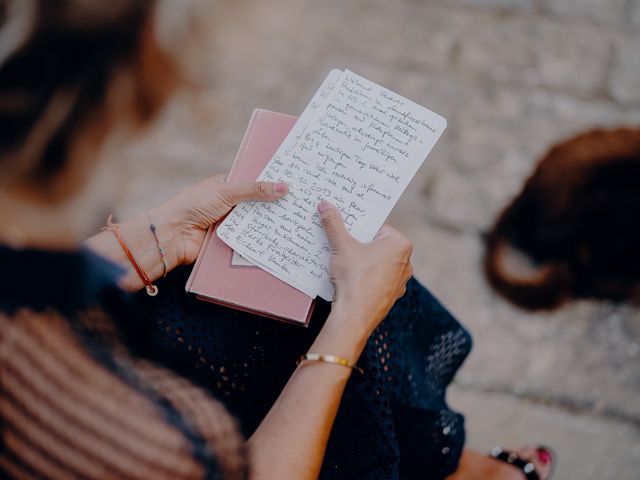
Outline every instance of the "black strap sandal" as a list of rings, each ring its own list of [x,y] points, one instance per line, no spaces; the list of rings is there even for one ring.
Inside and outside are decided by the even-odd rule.
[[[499,447],[495,447],[490,450],[489,456],[497,460],[507,463],[512,466],[519,469],[524,475],[527,480],[543,480],[537,472],[533,463],[520,457],[517,453],[505,450]],[[553,472],[552,470],[544,480],[550,480]],[[550,448],[544,447],[547,451],[551,452]],[[552,454],[554,460],[556,456]]]

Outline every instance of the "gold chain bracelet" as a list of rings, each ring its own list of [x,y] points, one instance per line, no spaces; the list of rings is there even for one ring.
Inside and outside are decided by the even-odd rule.
[[[360,373],[360,374],[364,374],[363,369],[347,360],[341,357],[334,355],[324,355],[313,353],[308,353],[301,356],[297,362],[298,366],[302,361],[316,361],[339,365],[342,366],[347,367]]]

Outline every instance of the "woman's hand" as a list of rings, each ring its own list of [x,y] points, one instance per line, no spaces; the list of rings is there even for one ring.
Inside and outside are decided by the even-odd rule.
[[[397,299],[404,294],[407,282],[412,274],[411,258],[412,246],[410,241],[395,229],[385,224],[371,242],[364,244],[352,237],[346,229],[341,215],[337,208],[324,200],[318,206],[321,222],[332,247],[330,271],[336,292],[329,321],[340,323],[339,331],[344,335],[350,334],[366,339],[384,318]]]
[[[368,337],[386,315],[393,304],[404,292],[412,271],[410,262],[411,242],[390,226],[383,226],[374,240],[366,244],[357,241],[348,233],[338,210],[328,202],[322,202],[318,207],[320,218],[332,247],[331,262],[331,273],[336,292],[330,315],[309,351],[314,353],[338,355],[355,363]],[[327,443],[343,391],[351,373],[350,369],[343,366],[322,362],[301,362],[276,402],[249,441],[249,448],[252,453],[252,469],[257,479],[288,478],[313,479],[318,478]],[[282,457],[281,452],[287,452],[286,461],[273,461]]]
[[[225,183],[225,174],[220,174],[208,178],[185,189],[159,207],[150,211],[149,214],[154,223],[163,225],[172,231],[165,236],[171,240],[170,244],[162,247],[172,249],[171,255],[176,265],[189,264],[194,262],[199,252],[208,228],[221,219],[237,204],[244,201],[274,201],[284,196],[289,191],[286,183],[259,182],[239,183]]]
[[[159,207],[137,216],[120,224],[120,230],[125,241],[139,263],[153,282],[167,272],[180,265],[192,263],[196,258],[204,240],[207,229],[222,218],[238,203],[249,200],[266,201],[274,201],[284,196],[288,190],[286,184],[269,182],[225,183],[225,175],[216,175],[185,189]],[[87,245],[96,252],[121,265],[126,271],[120,282],[121,287],[130,291],[138,291],[145,286],[138,276],[111,232],[104,231],[86,240]],[[150,229],[150,221],[155,225],[159,245],[163,250],[164,264],[161,258],[156,241]]]

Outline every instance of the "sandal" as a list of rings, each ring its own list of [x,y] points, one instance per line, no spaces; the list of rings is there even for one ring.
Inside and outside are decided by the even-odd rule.
[[[489,456],[494,459],[504,462],[520,470],[525,476],[525,480],[551,480],[554,471],[556,455],[554,451],[548,447],[539,445],[536,449],[540,456],[543,452],[547,459],[546,463],[550,463],[550,470],[548,476],[542,479],[536,470],[534,463],[521,457],[515,452],[504,450],[500,447],[495,447],[491,449]]]

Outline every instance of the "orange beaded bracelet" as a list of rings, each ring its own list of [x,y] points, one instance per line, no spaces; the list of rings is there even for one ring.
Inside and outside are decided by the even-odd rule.
[[[134,268],[136,272],[144,284],[147,294],[152,297],[157,295],[159,290],[157,286],[153,284],[146,273],[138,263],[122,237],[118,224],[113,222],[112,219],[113,215],[110,215],[107,221],[107,225],[101,229],[103,231],[107,230],[113,232],[115,236],[122,248],[125,254]]]

